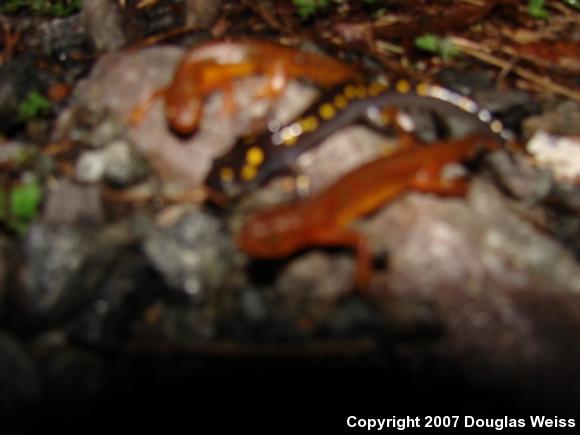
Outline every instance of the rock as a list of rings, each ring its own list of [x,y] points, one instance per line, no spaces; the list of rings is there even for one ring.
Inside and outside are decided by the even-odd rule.
[[[55,224],[41,221],[32,225],[24,242],[22,263],[17,273],[17,280],[10,293],[11,299],[10,321],[18,328],[36,328],[62,320],[84,305],[91,302],[109,276],[125,246],[132,236],[127,228],[103,228],[91,226]]]
[[[126,141],[121,140],[117,140],[110,143],[104,151],[104,177],[108,182],[118,186],[127,186],[135,183],[146,176],[148,168],[143,156],[139,153]]]
[[[208,28],[214,21],[216,19],[222,5],[222,0],[187,0],[186,5],[186,25],[191,27],[200,28]]]
[[[190,296],[194,301],[207,301],[215,291],[225,287],[235,265],[236,257],[232,241],[224,231],[218,219],[206,212],[195,210],[186,214],[174,224],[165,228],[155,229],[145,237],[144,249],[154,265],[170,286]]]
[[[87,295],[84,303],[78,307],[75,317],[69,321],[65,329],[75,342],[94,347],[110,349],[120,346],[128,339],[131,323],[140,317],[142,312],[164,288],[163,282],[144,255],[134,253],[129,250],[109,252],[110,258],[102,258],[96,257],[88,259],[83,269],[94,269],[103,268],[107,273],[91,286],[86,286],[84,282],[78,283],[77,291],[84,291]]]
[[[540,169],[532,165],[528,157],[521,154],[510,155],[506,153],[492,153],[487,160],[491,169],[497,177],[500,184],[513,196],[518,199],[530,203],[535,202],[544,198],[549,194],[553,186],[553,180],[549,171]]]
[[[121,12],[116,2],[109,0],[92,0],[94,1],[83,2],[82,11],[82,20],[92,43],[98,52],[106,52],[118,50],[125,45],[127,41],[123,32]]]
[[[44,209],[42,213],[43,219],[46,223],[57,224],[75,224],[100,223],[104,219],[100,191],[99,187],[95,185],[85,185],[77,184],[67,179],[61,179],[47,190]],[[84,175],[87,179],[89,170],[85,169]],[[94,168],[90,169],[92,172],[94,177]]]
[[[536,116],[530,117],[524,121],[523,125],[524,137],[529,138],[533,136],[535,132],[542,131],[557,135],[580,135],[580,103],[571,100],[567,100],[557,104],[550,109],[545,110],[542,114]]]
[[[27,404],[40,397],[43,390],[42,380],[37,366],[32,358],[15,337],[4,331],[0,331],[0,408],[6,409]]]
[[[75,401],[83,401],[95,397],[106,389],[106,378],[107,370],[103,361],[94,353],[72,347],[61,349],[52,353],[47,359],[45,366],[45,372],[47,387],[47,396],[57,400],[69,401],[74,398]]]
[[[81,18],[79,14],[74,14],[68,17],[52,18],[31,26],[31,31],[27,38],[27,43],[32,47],[39,47],[44,55],[51,55],[59,52],[63,53],[72,48],[77,47],[81,47],[86,41],[87,36]],[[63,61],[66,57],[60,59]]]
[[[196,346],[204,343],[208,343],[217,336],[218,326],[215,311],[212,306],[196,306],[187,303],[175,304],[156,304],[149,308],[144,314],[140,321],[133,322],[131,329],[132,344],[157,344],[160,348],[171,349],[175,346],[177,348],[181,346]]]
[[[77,180],[83,183],[96,183],[102,179],[105,171],[105,159],[103,151],[84,151],[77,160],[75,167],[75,175]]]
[[[388,249],[390,256],[388,272],[376,274],[372,293],[383,299],[415,299],[418,307],[429,306],[445,331],[432,351],[443,364],[453,367],[478,384],[540,392],[536,380],[549,378],[556,386],[552,391],[580,394],[580,382],[558,380],[560,371],[573,372],[580,355],[573,347],[571,335],[579,333],[580,291],[580,266],[568,251],[515,214],[497,191],[487,183],[479,180],[473,183],[466,203],[459,199],[441,199],[426,195],[410,194],[387,207],[361,226],[377,250]],[[550,331],[569,331],[555,343]]]

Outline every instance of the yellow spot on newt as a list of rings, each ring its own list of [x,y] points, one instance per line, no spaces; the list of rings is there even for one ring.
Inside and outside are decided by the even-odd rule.
[[[297,136],[289,136],[283,139],[283,143],[287,146],[292,146],[296,143],[297,139]]]
[[[426,96],[429,94],[429,90],[430,86],[426,83],[419,83],[416,87],[416,91],[418,95],[422,96]]]
[[[313,117],[312,115],[307,117],[300,120],[299,122],[304,132],[309,132],[313,131],[317,129],[319,124],[318,120],[314,115]]]
[[[252,166],[257,166],[261,165],[264,160],[264,154],[263,150],[259,147],[256,146],[250,147],[246,153],[246,163]]]
[[[367,95],[367,90],[366,86],[362,85],[358,85],[360,86],[357,86],[355,91],[357,99],[358,98],[365,98]]]
[[[256,177],[257,173],[257,168],[253,166],[247,165],[246,165],[242,168],[241,172],[241,176],[242,180],[246,181],[250,181]]]
[[[378,82],[374,82],[369,85],[368,90],[369,95],[374,97],[378,95],[387,89],[388,89],[388,85],[385,83]]]
[[[349,99],[354,99],[356,96],[356,87],[353,85],[347,85],[344,89],[343,93],[346,98]]]
[[[348,104],[348,102],[347,98],[343,95],[337,95],[334,99],[334,104],[337,108],[341,109],[345,108]]]
[[[407,93],[411,90],[411,86],[409,82],[406,80],[399,80],[396,85],[396,88],[398,92],[403,93]]]
[[[329,103],[324,103],[326,104],[321,105],[319,109],[319,114],[323,119],[327,120],[333,118],[336,114],[336,109],[333,105]]]
[[[234,178],[234,172],[231,168],[227,167],[222,167],[224,168],[221,168],[219,173],[220,177],[223,182],[231,182]]]

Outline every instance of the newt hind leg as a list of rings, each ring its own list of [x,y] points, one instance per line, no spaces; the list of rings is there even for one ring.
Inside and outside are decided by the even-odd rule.
[[[164,98],[167,92],[167,87],[163,87],[158,89],[145,99],[146,100],[137,105],[133,108],[129,117],[128,122],[130,126],[135,126],[139,124],[152,107],[155,102],[159,99]]]
[[[317,233],[313,238],[314,244],[321,246],[347,247],[351,248],[355,251],[356,257],[355,272],[354,279],[355,289],[360,292],[365,292],[369,285],[372,273],[372,254],[365,239],[362,235],[351,229],[326,227],[325,229]]]

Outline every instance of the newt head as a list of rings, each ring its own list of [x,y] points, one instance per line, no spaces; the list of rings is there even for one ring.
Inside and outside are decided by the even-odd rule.
[[[289,256],[298,250],[303,246],[303,241],[306,231],[303,224],[303,219],[293,206],[289,205],[267,210],[257,212],[249,217],[238,234],[237,239],[237,244],[240,249],[252,256],[258,258],[277,258]]]
[[[167,90],[165,96],[165,116],[170,127],[178,133],[184,135],[188,135],[194,133],[198,126],[202,115],[203,102],[200,96],[196,85],[193,80],[180,80],[173,83]]]

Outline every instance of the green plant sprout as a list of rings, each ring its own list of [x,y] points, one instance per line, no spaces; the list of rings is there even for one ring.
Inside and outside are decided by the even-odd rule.
[[[528,14],[535,18],[539,18],[544,19],[549,17],[549,12],[544,9],[545,0],[529,0],[528,5]]]
[[[20,104],[18,109],[19,113],[19,120],[26,121],[48,114],[52,107],[52,103],[45,97],[36,91],[30,91],[27,96]]]
[[[40,186],[35,179],[32,178],[8,190],[0,188],[0,220],[9,228],[21,235],[25,233],[30,223],[37,215],[40,203],[42,199],[42,191]]]
[[[437,54],[442,58],[446,60],[458,55],[460,51],[452,42],[449,38],[442,38],[432,34],[428,34],[415,38],[415,46],[420,49],[429,52]]]
[[[329,0],[293,0],[294,5],[299,15],[303,18],[307,18],[315,14],[317,10],[325,8],[329,6]]]

